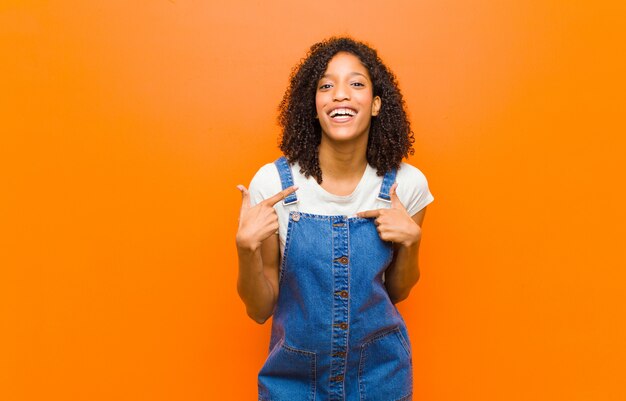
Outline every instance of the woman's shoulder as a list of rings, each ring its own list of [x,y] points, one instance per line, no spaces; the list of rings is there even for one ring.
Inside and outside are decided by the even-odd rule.
[[[406,208],[408,212],[412,215],[416,213],[434,200],[434,196],[430,192],[428,181],[424,173],[416,167],[408,163],[403,162],[397,171],[396,182],[398,183],[397,192],[398,196]]]
[[[281,183],[277,168],[274,163],[268,163],[259,168],[259,169],[253,177],[250,183],[249,187],[252,203],[255,204],[277,193],[281,190]]]
[[[277,169],[274,163],[273,163],[268,163],[260,167],[254,176],[252,180],[263,181],[270,179],[279,178]]]
[[[427,179],[425,175],[421,170],[414,166],[403,161],[397,171],[397,181],[402,181],[410,184],[417,185],[427,185]]]

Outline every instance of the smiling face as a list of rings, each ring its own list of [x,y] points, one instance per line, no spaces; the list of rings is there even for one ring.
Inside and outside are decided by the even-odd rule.
[[[326,71],[318,83],[316,95],[316,111],[322,131],[322,141],[327,140],[343,141],[360,140],[367,142],[371,117],[377,115],[381,106],[381,98],[373,96],[373,85],[367,69],[361,62],[358,57],[350,53],[339,52],[329,61]]]

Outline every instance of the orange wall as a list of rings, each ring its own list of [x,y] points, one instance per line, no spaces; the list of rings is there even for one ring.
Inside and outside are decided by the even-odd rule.
[[[278,156],[276,111],[290,71],[311,43],[333,34],[349,34],[373,44],[399,77],[416,134],[414,164],[426,173],[436,199],[427,212],[421,256],[422,280],[400,308],[409,324],[414,350],[416,401],[626,400],[625,197],[625,2],[442,0],[416,1],[154,1],[146,2],[110,1],[3,1],[0,6],[0,268],[0,400],[126,401],[156,400],[255,400],[256,374],[266,353],[270,325],[258,326],[247,318],[235,291],[236,263],[234,240],[240,197],[236,184],[247,184],[258,167]]]

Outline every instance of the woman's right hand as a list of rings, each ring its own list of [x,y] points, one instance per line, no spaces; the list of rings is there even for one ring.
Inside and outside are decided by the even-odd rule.
[[[254,251],[258,249],[263,241],[272,235],[276,234],[279,227],[277,214],[273,206],[298,189],[298,186],[292,186],[266,199],[254,206],[251,207],[249,191],[242,185],[236,186],[242,192],[242,203],[240,211],[238,231],[236,237],[237,248]]]

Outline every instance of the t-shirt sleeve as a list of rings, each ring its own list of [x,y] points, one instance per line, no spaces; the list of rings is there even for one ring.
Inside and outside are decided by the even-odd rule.
[[[433,201],[434,197],[429,190],[428,182],[424,174],[417,168],[404,162],[398,172],[396,181],[398,182],[397,192],[398,196],[410,215],[413,216]]]
[[[250,200],[251,206],[253,206],[279,192],[281,188],[280,180],[276,166],[272,163],[268,163],[259,169],[251,181],[249,187]]]

